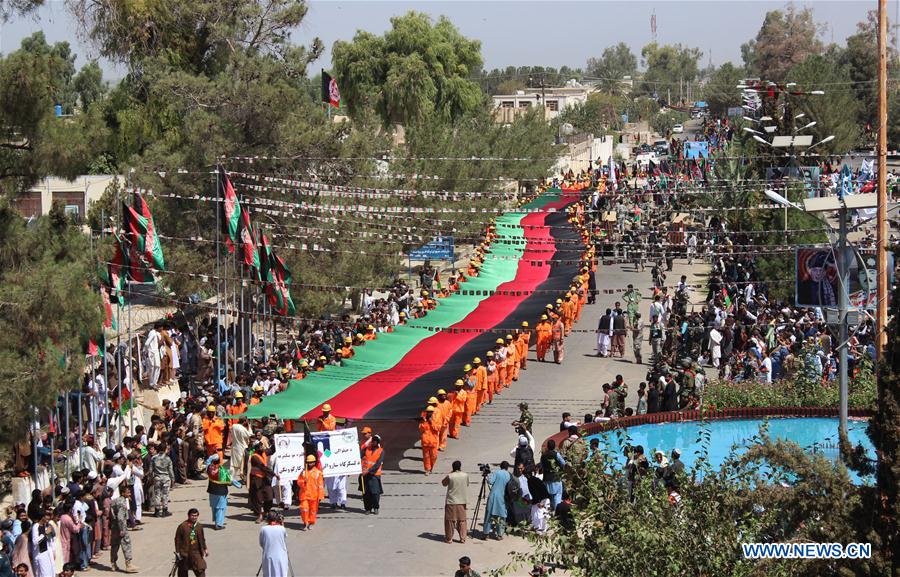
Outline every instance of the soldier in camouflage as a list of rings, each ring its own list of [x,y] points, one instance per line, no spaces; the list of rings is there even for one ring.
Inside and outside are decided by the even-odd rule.
[[[168,511],[169,493],[172,485],[175,479],[173,465],[171,460],[168,456],[165,451],[160,451],[158,445],[150,444],[150,468],[154,481],[152,500],[152,505],[154,508],[156,517],[166,517],[172,514]]]
[[[529,411],[527,402],[522,402],[517,406],[520,410],[520,416],[518,420],[518,423],[527,430],[531,433],[533,422],[533,417]]]
[[[110,552],[112,571],[122,571],[126,573],[137,573],[139,569],[132,564],[132,546],[127,527],[130,507],[131,486],[123,484],[120,489],[120,496],[112,501],[110,508],[111,513],[110,522],[111,541]],[[123,549],[126,565],[123,571],[117,566],[119,547]]]

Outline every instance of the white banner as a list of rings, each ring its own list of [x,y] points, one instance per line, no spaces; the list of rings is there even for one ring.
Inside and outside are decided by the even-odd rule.
[[[325,478],[330,477],[361,474],[361,458],[356,427],[332,431],[315,432],[311,434]],[[304,437],[303,433],[275,434],[276,457],[281,480],[295,480],[305,468]]]

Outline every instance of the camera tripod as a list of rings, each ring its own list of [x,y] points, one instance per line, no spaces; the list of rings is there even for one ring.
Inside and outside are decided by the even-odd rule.
[[[474,510],[470,528],[470,531],[474,533],[478,518],[480,506],[486,494],[487,486],[487,474],[483,472],[482,477],[481,485]]]

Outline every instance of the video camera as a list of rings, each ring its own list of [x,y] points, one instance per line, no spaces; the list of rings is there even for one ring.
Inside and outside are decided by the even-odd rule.
[[[479,463],[478,466],[480,472],[481,472],[482,476],[486,476],[490,474],[491,470],[489,464],[481,463]]]

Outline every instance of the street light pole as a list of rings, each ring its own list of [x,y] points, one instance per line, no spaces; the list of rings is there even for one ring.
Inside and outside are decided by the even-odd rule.
[[[877,357],[879,361],[883,358],[887,342],[887,265],[887,219],[886,212],[887,198],[886,187],[887,161],[886,157],[887,151],[887,29],[886,0],[878,0],[878,43],[879,57],[878,80],[878,141],[877,154],[878,158],[877,177],[877,212],[876,216],[877,236],[876,250],[877,266],[876,334],[876,343]]]
[[[840,284],[838,297],[839,337],[840,346],[839,351],[839,428],[842,438],[846,437],[848,429],[848,399],[849,391],[848,384],[849,380],[848,367],[848,328],[849,290],[849,264],[847,260],[847,209],[843,201],[839,213],[839,252],[837,256],[838,273],[840,277]]]

